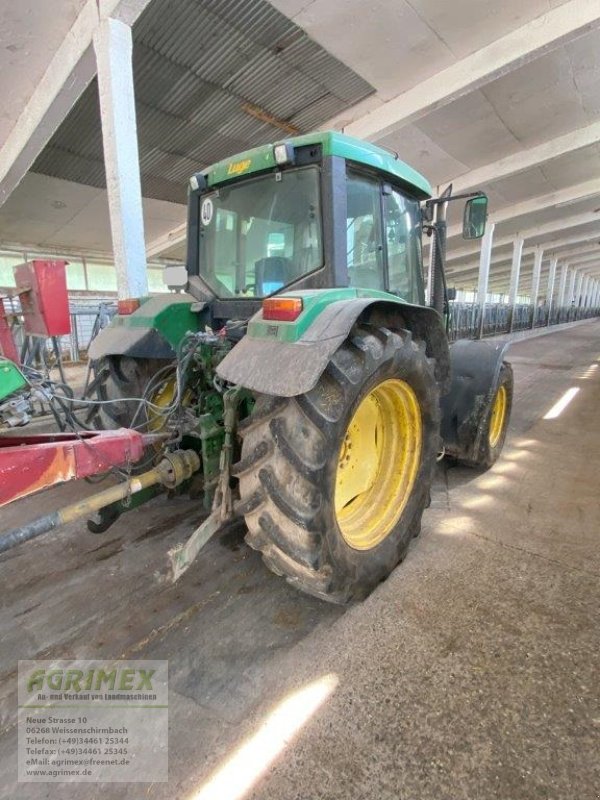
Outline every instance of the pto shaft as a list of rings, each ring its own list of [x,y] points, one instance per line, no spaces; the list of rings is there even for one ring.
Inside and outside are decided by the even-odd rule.
[[[153,485],[160,483],[169,489],[175,488],[200,468],[200,457],[192,450],[167,453],[156,467],[125,482],[109,488],[78,502],[66,506],[56,511],[38,518],[18,528],[12,530],[0,537],[0,554],[24,542],[32,539],[82,517],[91,515],[103,508]]]

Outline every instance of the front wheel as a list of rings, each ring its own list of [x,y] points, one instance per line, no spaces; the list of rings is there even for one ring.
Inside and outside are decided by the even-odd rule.
[[[432,364],[426,356],[423,345],[414,341],[408,331],[392,332],[384,328],[360,324],[333,357],[313,391],[293,398],[258,397],[252,415],[241,424],[242,458],[236,467],[248,530],[246,541],[261,553],[268,567],[302,590],[335,603],[363,598],[401,562],[412,538],[419,532],[422,513],[429,501],[431,481],[439,440],[439,395]]]
[[[462,460],[465,465],[484,470],[489,468],[498,460],[504,445],[508,429],[512,407],[514,382],[512,368],[509,363],[503,362],[500,371],[497,384],[485,410],[482,424],[478,432],[478,439],[475,446],[475,453],[472,459]]]

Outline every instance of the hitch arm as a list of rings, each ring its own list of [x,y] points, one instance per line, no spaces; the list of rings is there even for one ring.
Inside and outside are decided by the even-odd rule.
[[[223,399],[224,405],[224,425],[225,435],[220,457],[220,475],[211,513],[192,534],[186,542],[175,547],[168,552],[170,581],[175,582],[187,570],[209,539],[222,528],[225,523],[233,519],[237,514],[231,491],[230,480],[234,441],[239,415],[239,406],[246,399],[251,398],[251,392],[239,386],[225,392]]]

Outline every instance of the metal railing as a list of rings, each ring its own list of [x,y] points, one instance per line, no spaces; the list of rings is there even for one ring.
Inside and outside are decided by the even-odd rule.
[[[474,302],[450,301],[450,325],[449,336],[452,341],[466,338],[475,339],[570,322],[600,316],[600,308],[578,307],[573,306],[553,308],[549,311],[548,306],[542,305],[535,308],[528,304],[517,304],[512,312],[512,307],[504,303],[486,303],[483,309],[483,320],[481,320],[481,307]]]
[[[476,339],[569,322],[600,316],[600,308],[553,307],[549,316],[546,304],[534,308],[528,304],[517,304],[511,316],[511,307],[504,303],[486,303],[482,323],[480,317],[480,306],[475,302],[451,301],[449,305],[451,310],[449,336],[452,341],[459,339]],[[71,334],[58,337],[58,344],[63,359],[74,363],[84,360],[90,343],[100,330],[108,324],[116,312],[117,306],[115,300],[92,300],[82,299],[70,299]],[[21,349],[24,340],[18,301],[13,300],[5,306],[7,311],[17,322],[12,329],[17,348]],[[52,342],[48,339],[47,350],[52,351]]]

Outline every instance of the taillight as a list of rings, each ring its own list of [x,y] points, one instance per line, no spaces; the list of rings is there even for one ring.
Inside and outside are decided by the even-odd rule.
[[[139,299],[126,299],[122,300],[118,300],[117,306],[117,310],[119,315],[127,315],[131,314],[139,308],[140,304]]]
[[[262,307],[263,309],[263,319],[271,321],[292,321],[296,320],[303,310],[302,298],[275,297],[264,299]]]

